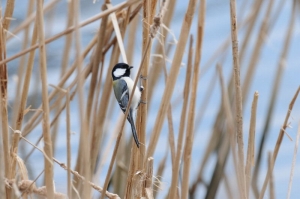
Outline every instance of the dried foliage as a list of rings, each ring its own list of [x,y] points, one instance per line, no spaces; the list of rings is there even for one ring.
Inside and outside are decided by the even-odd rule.
[[[296,136],[288,132],[300,90],[299,82],[290,80],[288,86],[283,82],[286,65],[294,39],[298,1],[289,4],[283,0],[265,2],[257,0],[237,2],[233,0],[222,3],[228,7],[228,33],[223,42],[209,48],[204,43],[215,43],[206,39],[208,19],[213,9],[219,6],[205,0],[190,0],[185,3],[167,0],[127,0],[116,4],[110,0],[96,1],[57,1],[27,0],[27,11],[22,19],[13,20],[17,10],[26,11],[17,0],[6,0],[4,7],[0,7],[0,121],[0,196],[7,199],[26,198],[108,198],[112,199],[125,198],[170,198],[219,198],[264,198],[267,194],[276,199],[276,178],[279,173],[276,167],[285,135],[295,143],[290,175],[285,176],[289,180],[287,198],[293,196],[293,179],[297,171],[296,161],[300,132]],[[111,68],[118,62],[124,62],[135,66],[134,90],[139,84],[144,87],[139,108],[136,115],[136,128],[141,145],[138,149],[133,141],[125,139],[127,110],[124,115],[118,108],[112,92]],[[291,10],[287,27],[283,29],[282,46],[279,53],[275,67],[268,66],[276,76],[267,88],[270,93],[255,84],[264,50],[268,45],[268,39],[285,4]],[[278,107],[286,107],[291,100],[276,142],[273,151],[268,152],[269,136]],[[84,6],[99,6],[98,11],[85,20]],[[64,28],[56,28],[56,13],[63,11],[60,15],[65,24]],[[19,50],[11,49],[17,40],[21,44]],[[260,105],[260,100],[268,101],[265,111]],[[245,133],[245,126],[249,127],[249,133]],[[93,24],[94,30],[86,33]],[[178,4],[182,13],[176,12]],[[285,102],[277,103],[284,96]],[[265,175],[264,182],[258,180]],[[248,144],[244,152],[244,142]],[[217,16],[222,13],[213,13]]]

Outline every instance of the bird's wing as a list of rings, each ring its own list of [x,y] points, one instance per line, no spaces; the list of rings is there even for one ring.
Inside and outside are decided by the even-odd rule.
[[[126,81],[121,79],[118,84],[118,88],[120,92],[118,93],[122,94],[118,97],[117,101],[118,100],[119,105],[123,112],[125,112],[129,101],[129,92],[128,87]]]

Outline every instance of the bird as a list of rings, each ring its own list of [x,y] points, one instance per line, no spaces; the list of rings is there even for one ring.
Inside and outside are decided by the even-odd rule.
[[[124,63],[119,63],[114,66],[112,70],[113,88],[116,99],[123,113],[125,113],[129,102],[130,96],[132,93],[133,88],[134,84],[133,80],[130,77],[130,70],[134,67]],[[127,119],[131,126],[132,134],[137,147],[139,148],[140,143],[138,139],[136,129],[133,118],[133,114],[134,112],[138,107],[141,102],[141,93],[143,89],[142,85],[140,88],[136,88],[134,92]]]

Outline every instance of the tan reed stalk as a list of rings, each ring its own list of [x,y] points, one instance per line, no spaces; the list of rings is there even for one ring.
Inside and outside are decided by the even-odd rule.
[[[212,94],[214,89],[216,85],[217,73],[215,73],[211,78],[208,84],[210,86],[208,86],[206,91],[204,95],[204,99],[197,112],[198,112],[197,117],[196,115],[195,130],[199,129],[201,123],[206,111],[208,107],[208,105],[211,100]]]
[[[67,165],[66,165],[68,169],[67,172],[67,192],[69,197],[72,198],[71,195],[71,185],[72,187],[71,180],[71,175],[70,171],[71,163],[71,146],[70,142],[71,138],[70,121],[70,100],[69,89],[67,90],[54,86],[52,86],[56,89],[66,94],[66,140],[67,158]]]
[[[123,62],[128,63],[124,45],[123,41],[122,37],[123,39],[124,34],[121,34],[121,33],[117,18],[116,19],[116,15],[113,11],[110,16],[111,20],[114,30],[117,40],[119,48],[119,50],[123,60]],[[125,22],[123,19],[123,27],[126,27],[130,14],[130,6],[126,9],[128,9],[127,16]],[[106,4],[108,8],[112,8],[112,5],[110,4]]]
[[[104,16],[101,21],[97,37],[97,43],[95,51],[93,54],[93,57],[91,62],[92,66],[92,75],[90,85],[87,102],[86,109],[86,113],[87,121],[90,121],[91,110],[92,108],[94,98],[95,90],[97,82],[97,78],[98,74],[100,61],[103,59],[102,49],[104,45],[104,39],[103,35],[105,35],[108,17],[109,16]],[[93,172],[95,168],[96,161],[99,147],[89,149],[91,150],[91,172]],[[107,8],[106,3],[108,3],[109,2],[105,2],[102,7],[102,11],[106,10]],[[90,143],[93,143],[92,139]],[[94,137],[94,134],[93,136],[90,137]]]
[[[237,160],[236,151],[235,132],[233,115],[232,110],[230,103],[230,99],[229,96],[228,91],[226,88],[226,87],[222,71],[221,67],[218,65],[217,67],[220,78],[220,81],[222,93],[222,100],[223,108],[225,113],[227,129],[227,132],[229,135],[225,137],[229,145],[227,146],[231,148],[233,157],[233,161],[235,169],[236,176],[239,189],[239,194],[241,198],[242,194],[242,185],[240,182],[238,165]],[[228,139],[227,137],[229,137],[229,141]]]
[[[14,179],[16,174],[16,170],[15,170],[16,168],[17,160],[18,146],[21,132],[17,130],[15,130],[13,136],[12,143],[10,151],[10,156],[11,164],[10,162],[11,168],[9,176],[8,180],[9,179]]]
[[[69,90],[68,88],[66,95],[66,137],[67,155],[67,189],[68,197],[71,198],[72,198],[72,189],[71,172],[70,174],[71,166],[71,131],[70,106],[70,99]]]
[[[259,13],[262,7],[263,7],[262,4],[264,1],[256,0],[255,1],[252,6],[252,10],[250,19],[248,24],[247,29],[245,33],[245,36],[242,43],[241,48],[239,59],[240,65],[243,65],[241,64],[244,60],[244,56],[246,51],[246,48],[249,43],[252,32],[255,30],[254,27],[255,23],[258,19]]]
[[[133,153],[136,154],[133,159],[133,162],[135,158],[137,162],[137,167],[133,171],[134,174],[137,171],[145,171],[146,167],[149,162],[144,163],[146,152],[146,127],[147,123],[148,95],[148,89],[151,87],[148,87],[148,74],[150,63],[150,55],[152,47],[152,39],[150,42],[149,47],[147,47],[148,40],[151,29],[150,24],[154,23],[153,18],[154,20],[155,8],[158,0],[149,0],[151,1],[143,0],[143,18],[144,22],[142,36],[143,34],[143,40],[142,55],[145,54],[145,58],[142,70],[141,71],[141,84],[144,88],[144,91],[142,92],[141,99],[145,104],[142,103],[139,108],[137,114],[137,120],[136,124],[138,134],[141,144],[140,148],[133,147]],[[141,189],[141,196],[145,196],[149,198],[153,197],[153,193],[149,196],[149,191],[150,185],[147,185],[147,179],[143,179],[146,183],[143,183],[143,189]],[[146,174],[146,178],[148,177]]]
[[[264,147],[265,143],[265,140],[269,132],[269,127],[272,117],[275,106],[276,101],[278,94],[281,81],[282,77],[284,73],[285,65],[285,61],[287,58],[291,42],[293,31],[294,30],[295,18],[296,11],[295,10],[295,6],[293,6],[289,21],[285,35],[283,47],[280,56],[276,70],[275,79],[274,77],[273,84],[267,114],[262,137],[259,145],[259,149],[257,157],[256,165],[253,176],[252,185],[254,188],[254,192],[257,199],[259,196],[259,192],[257,189],[258,172],[261,162],[262,151]]]
[[[93,55],[92,61],[92,69],[91,76],[92,74],[90,85],[87,102],[86,109],[86,113],[87,121],[90,121],[91,113],[94,97],[97,80],[99,68],[99,64],[102,59],[103,54],[102,53],[102,49],[104,45],[104,37],[101,36],[104,35],[105,35],[106,28],[108,17],[109,16],[104,16],[106,17],[103,17],[100,23],[100,25],[97,38],[97,43],[95,51]],[[106,3],[109,3],[109,1],[105,1],[102,7],[102,11],[106,10],[107,8]],[[91,168],[93,172],[93,165],[91,165]]]
[[[255,144],[255,138],[256,120],[256,116],[257,104],[259,95],[257,91],[254,93],[251,111],[250,125],[248,141],[248,145],[247,156],[245,172],[246,180],[246,190],[247,198],[249,198],[250,187],[251,177],[251,165],[252,167],[254,166]]]
[[[208,142],[209,143],[206,148],[198,170],[197,177],[195,181],[190,187],[190,193],[191,195],[195,194],[196,189],[198,184],[202,182],[202,177],[205,166],[212,152],[216,147],[218,143],[218,139],[215,134],[212,134]],[[197,128],[198,130],[202,120],[208,107],[208,104],[211,100],[212,94],[217,81],[216,82],[217,77],[217,73],[214,74],[208,84],[209,86],[207,89],[206,93],[204,95],[205,98],[200,106],[198,113],[199,113],[196,117],[195,127],[195,131],[197,131]],[[215,132],[217,131],[212,131]]]
[[[5,179],[5,164],[3,151],[2,146],[1,148],[2,150],[0,152],[0,179]],[[5,183],[0,183],[0,192],[1,196],[5,197],[6,199],[6,196]],[[2,138],[2,129],[0,129],[0,140],[4,140]],[[2,110],[2,106],[0,102],[0,110]],[[0,116],[0,120],[2,120],[1,117],[1,113]],[[1,88],[0,90],[0,96],[1,94]],[[2,144],[1,142],[1,147],[2,145],[3,146]]]
[[[98,133],[101,133],[101,137],[98,137],[102,139],[103,129],[105,120],[105,116],[107,111],[108,103],[107,96],[110,96],[112,85],[112,81],[105,81],[104,89],[102,94],[102,98],[99,107],[98,114],[98,118],[99,118],[103,121],[100,121],[101,127],[100,125],[101,129],[97,128],[98,129]],[[115,45],[112,54],[109,67],[107,71],[107,73],[106,77],[109,78],[110,78],[112,68],[118,60],[120,52],[116,43]],[[105,180],[105,184],[104,184],[103,188],[106,192],[107,189],[108,183],[108,181],[110,177],[113,165],[112,161],[111,159],[109,170],[107,173]],[[117,142],[114,149],[113,155],[114,161],[116,156],[117,151],[116,148],[118,147],[120,140],[121,137],[117,137]],[[123,128],[124,127],[126,119],[126,117],[125,117],[122,124],[123,124]],[[93,146],[97,147],[100,145],[93,144]],[[105,195],[101,194],[101,198],[104,198],[104,196]],[[100,140],[98,140],[99,142],[100,144]],[[106,106],[101,106],[104,105]]]
[[[171,104],[169,104],[168,111],[167,110],[167,115],[169,130],[168,142],[169,142],[171,153],[171,158],[172,166],[174,166],[176,154],[175,156],[176,152],[175,151],[175,141],[174,130],[172,116],[172,108]]]
[[[142,34],[143,38],[142,55],[146,53],[145,59],[141,73],[141,85],[145,88],[141,95],[141,100],[147,104],[141,104],[137,112],[137,120],[136,124],[138,135],[141,143],[139,151],[136,147],[133,147],[133,150],[139,152],[138,159],[138,167],[133,171],[134,173],[138,170],[145,170],[146,165],[144,166],[145,155],[146,151],[146,127],[147,123],[148,95],[148,80],[147,80],[150,62],[150,55],[152,47],[152,42],[147,50],[147,42],[149,37],[150,31],[150,26],[153,22],[155,7],[158,0],[143,0],[143,19],[144,21]],[[145,192],[141,194],[145,197]]]
[[[53,173],[53,166],[52,157],[52,145],[50,133],[49,112],[48,90],[47,75],[46,49],[45,42],[44,29],[43,6],[43,2],[38,0],[36,5],[37,9],[37,29],[39,37],[39,41],[40,63],[40,68],[42,88],[42,93],[43,115],[43,127],[44,147],[44,151],[46,155],[50,159],[44,158],[45,181],[47,192],[47,198],[54,198],[54,194]]]
[[[188,111],[188,105],[190,94],[191,79],[193,76],[192,77],[193,57],[194,52],[193,45],[193,37],[191,34],[190,38],[188,55],[188,59],[186,75],[185,82],[183,98],[183,105],[181,113],[180,123],[177,141],[177,145],[175,159],[172,169],[172,180],[169,192],[169,198],[174,198],[176,193],[177,183],[178,185],[179,167],[180,169],[182,155],[184,138],[186,123],[188,119],[187,113]]]
[[[7,95],[7,89],[8,79],[7,68],[6,64],[0,64],[0,95],[1,113],[2,135],[2,142],[4,158],[4,171],[5,169],[4,175],[7,179],[9,177],[11,168],[10,169],[10,164],[9,141],[8,119],[7,100],[8,96]],[[5,32],[8,28],[9,22],[4,22],[10,20],[7,18],[11,17],[11,11],[6,11],[8,10],[12,10],[11,5],[7,4],[7,8],[5,13],[4,20],[3,24],[0,24],[0,59],[1,61],[6,58],[6,36]],[[11,196],[11,191],[12,190],[5,186],[6,190],[6,198],[9,199]],[[1,9],[0,11],[0,15],[2,15]]]
[[[117,120],[116,121],[115,126],[111,134],[111,136],[109,136],[109,140],[107,141],[106,142],[106,146],[101,148],[101,158],[99,161],[98,165],[100,165],[97,168],[96,173],[94,176],[95,179],[100,178],[101,172],[101,171],[103,168],[103,167],[107,161],[108,158],[110,154],[108,153],[110,152],[115,140],[115,138],[117,135],[119,131],[120,125],[121,127],[121,122],[123,118],[122,115],[124,113],[120,113]],[[127,157],[126,157],[124,153],[125,151],[126,155],[131,153],[132,152],[126,150],[126,149],[123,151],[119,151],[117,155],[119,156],[120,155],[126,158],[129,158]],[[123,165],[122,164],[121,169],[126,171],[127,174],[128,169],[126,168],[127,169],[123,168],[127,166]],[[119,166],[120,165],[119,162],[115,163]],[[121,145],[125,144],[126,146],[126,143],[121,143]],[[121,180],[119,179],[118,179],[119,181]],[[101,180],[96,180],[99,181]],[[111,107],[113,107],[112,105]],[[109,110],[111,110],[110,108]],[[129,162],[128,160],[127,162]],[[123,164],[123,162],[121,163]]]
[[[154,199],[153,194],[153,187],[152,183],[153,171],[153,161],[154,161],[152,157],[148,158],[147,170],[145,184],[145,194],[147,199]]]
[[[26,56],[22,56],[20,59],[18,73],[18,77],[17,88],[15,94],[15,101],[13,109],[13,121],[15,124],[18,116],[18,114],[17,116],[19,109],[21,96],[22,94],[22,85],[25,83],[23,82],[25,75],[25,67],[23,67],[24,63],[27,61]],[[24,28],[24,34],[22,46],[22,49],[26,49],[27,46],[29,42],[29,35],[30,31],[29,27],[25,27],[27,28]],[[34,0],[30,0],[28,5],[27,12],[27,18],[33,12],[34,8]],[[13,128],[16,129],[16,127],[17,126],[13,125]]]
[[[224,184],[226,191],[228,197],[226,198],[234,198],[232,188],[231,188],[229,180],[227,175],[225,174],[227,173],[222,174],[224,175]]]
[[[193,59],[194,49],[192,49],[189,55],[188,62],[190,62],[189,66],[194,65],[193,70],[192,82],[190,83],[192,84],[190,94],[191,95],[187,119],[186,133],[185,138],[183,157],[183,167],[181,193],[181,198],[188,198],[189,178],[190,173],[191,155],[193,143],[194,131],[194,127],[195,111],[196,103],[197,89],[199,73],[199,63],[201,62],[196,63],[196,62],[201,60],[197,58],[202,54],[198,54],[195,58],[195,63],[193,65]],[[201,41],[202,36],[201,31],[200,40]],[[192,47],[193,43],[191,41],[191,49]],[[198,43],[196,47],[199,47]],[[199,41],[199,38],[196,40]],[[199,52],[198,49],[197,52]],[[200,47],[201,49],[201,44]]]
[[[10,25],[10,21],[13,14],[14,8],[15,0],[7,0],[6,7],[3,20],[2,25],[2,26],[4,30],[8,30]]]
[[[134,180],[136,180],[136,183],[143,181],[143,179],[139,179],[139,177],[143,177],[143,175],[135,175],[138,171],[142,171],[146,169],[144,169],[145,149],[145,140],[147,116],[147,104],[141,103],[138,108],[136,120],[136,129],[139,140],[141,144],[139,148],[136,147],[134,142],[132,142],[132,148],[131,152],[132,152],[130,160],[130,165],[127,177],[127,181],[125,198],[129,198],[133,197],[133,192],[135,197],[141,197],[145,196],[145,190],[138,186],[134,186]],[[148,74],[148,69],[149,65],[152,42],[148,41],[150,29],[151,19],[151,4],[155,1],[151,0],[143,0],[143,29],[142,34],[143,40],[142,51],[142,55],[144,55],[144,61],[143,68],[141,71],[141,76],[147,78]],[[148,82],[145,78],[145,82],[141,77],[141,85],[145,88],[141,95],[141,100],[147,103]]]
[[[161,67],[159,66],[161,62],[160,63],[160,58],[157,58],[153,57],[152,60],[152,66],[149,72],[148,79],[150,87],[148,89],[148,109],[150,105],[149,104],[152,100],[152,98],[153,92],[155,88],[161,71]],[[175,11],[176,0],[173,0],[171,4],[168,5],[168,11],[166,14],[166,15],[163,20],[163,23],[165,27],[170,27],[170,24],[173,17],[174,9]],[[161,34],[161,38],[160,40],[161,42],[156,45],[155,52],[154,54],[159,54],[157,55],[163,54],[164,46],[165,45],[168,32],[163,29],[160,30]],[[163,60],[164,62],[166,61],[164,60]]]
[[[236,135],[238,144],[239,170],[240,181],[242,190],[241,189],[242,194],[242,198],[247,198],[246,194],[245,179],[244,155],[243,129],[242,102],[242,97],[240,81],[240,71],[239,58],[238,49],[237,30],[237,26],[236,5],[236,1],[234,0],[230,0],[230,4],[231,26],[232,48],[233,64],[235,88],[235,98],[236,108],[235,106],[236,114]]]
[[[158,115],[156,119],[153,131],[147,151],[147,156],[145,157],[149,157],[153,156],[163,123],[164,119],[175,85],[176,80],[178,75],[180,66],[188,36],[189,34],[192,21],[195,10],[196,1],[194,0],[190,0],[188,6],[188,8],[185,15],[185,19],[182,24],[181,31],[179,39],[174,56],[169,76],[173,78],[168,78],[165,89],[161,104],[159,110]]]
[[[75,22],[74,20],[75,31],[75,35],[76,41],[75,39],[76,56],[78,57],[77,68],[77,73],[78,75],[77,82],[78,103],[80,118],[80,141],[78,151],[77,164],[78,168],[77,171],[81,172],[86,179],[89,180],[91,179],[91,172],[90,164],[90,160],[89,145],[90,145],[88,137],[90,136],[89,127],[87,119],[84,114],[85,114],[84,103],[84,85],[85,77],[79,74],[82,71],[83,57],[81,57],[81,40],[79,26],[80,1],[76,0],[74,3],[74,14]],[[80,193],[81,197],[90,198],[91,194],[90,188],[86,183],[81,186],[77,186]]]
[[[270,175],[270,180],[269,185],[270,187],[269,186],[270,199],[275,199],[274,184],[273,171]],[[271,168],[272,164],[274,164],[272,161],[272,152],[268,152],[268,168]]]
[[[300,86],[299,86],[296,92],[289,105],[285,119],[285,120],[281,129],[280,130],[276,144],[273,152],[272,159],[272,163],[270,167],[268,169],[261,192],[260,191],[259,199],[262,199],[266,190],[270,176],[273,171],[276,159],[282,142],[285,131],[289,124],[288,123],[289,118],[295,102],[297,98],[300,91]],[[295,9],[294,7],[293,10]]]
[[[17,161],[18,145],[21,132],[19,131],[14,131],[12,142],[12,143],[10,151],[10,158],[11,162],[10,163],[11,169],[9,174],[9,178],[7,179],[15,179],[16,170],[15,172]],[[15,199],[17,194],[16,193],[16,192],[11,189],[11,193],[9,193],[11,199]]]
[[[129,27],[128,37],[127,50],[126,49],[128,62],[130,65],[133,61],[133,59],[134,51],[131,49],[135,46],[136,36],[137,29],[139,22],[139,17],[134,17],[132,22],[130,26]]]
[[[61,66],[61,72],[60,77],[64,77],[63,76],[66,72],[69,63],[70,51],[71,53],[72,38],[72,34],[67,34],[65,40],[65,46],[64,46],[62,59]],[[66,28],[68,28],[74,25],[74,1],[70,1],[69,3],[68,1],[68,8],[67,23]],[[59,124],[59,120],[56,121],[53,127],[51,135],[53,146],[53,154],[54,154],[56,146],[56,139],[58,131]],[[58,113],[60,105],[61,105],[61,100],[57,100],[58,103],[56,107],[55,112]]]
[[[296,164],[297,154],[299,142],[300,136],[300,126],[298,123],[298,128],[296,142],[295,144],[293,157],[291,170],[289,184],[288,188],[287,197],[285,198],[289,199],[291,194],[292,184],[293,179],[294,175],[295,166]],[[270,177],[270,186],[271,188],[271,183],[273,183],[272,174]]]
[[[33,67],[35,54],[35,50],[34,50],[30,52],[27,64],[27,68],[23,84],[22,93],[19,107],[18,108],[18,112],[15,127],[16,130],[21,130],[22,126],[23,119],[25,114],[24,113],[26,106],[27,98],[30,84],[32,71]],[[34,26],[31,44],[32,45],[36,44],[38,37],[37,20]]]
[[[268,28],[270,15],[273,7],[274,2],[273,0],[269,0],[269,2],[266,13],[261,24],[256,42],[254,47],[252,53],[249,63],[247,67],[247,70],[244,82],[243,83],[242,98],[243,96],[243,102],[245,105],[248,98],[250,86],[252,82],[254,73],[256,69],[260,56],[263,44],[264,44],[265,38],[267,34],[268,36]]]
[[[168,138],[171,152],[172,166],[174,165],[176,151],[175,150],[175,140],[174,131],[172,115],[172,106],[170,102],[169,105],[167,113],[167,117],[169,130],[169,134]],[[168,77],[166,65],[166,59],[165,48],[164,43],[161,43],[162,47],[161,49],[163,57],[163,68],[165,79],[165,84],[167,81]],[[161,30],[161,40],[165,31]]]
[[[183,159],[184,163],[183,170],[183,178],[182,187],[181,198],[187,198],[189,189],[189,179],[191,159],[191,154],[192,150],[195,127],[195,112],[196,106],[197,90],[200,73],[200,63],[202,55],[202,48],[204,32],[205,23],[206,7],[206,0],[201,0],[199,7],[200,12],[198,12],[197,33],[196,47],[194,57],[194,72],[192,82],[192,86],[190,103],[188,119],[187,129],[184,152]],[[192,57],[188,58],[192,60]]]
[[[133,0],[129,1],[126,1],[117,5],[110,9],[100,13],[101,14],[95,15],[95,16],[88,19],[79,24],[78,23],[78,28],[84,27],[85,26],[98,20],[103,17],[108,15],[115,11],[120,10],[133,4],[139,1],[140,0]],[[12,56],[1,61],[0,60],[0,65],[11,61],[33,50],[39,47],[38,44],[36,44]],[[45,42],[46,44],[50,43],[55,40],[61,37],[74,31],[75,31],[76,27],[77,26],[73,26],[57,34],[52,37],[45,40]]]

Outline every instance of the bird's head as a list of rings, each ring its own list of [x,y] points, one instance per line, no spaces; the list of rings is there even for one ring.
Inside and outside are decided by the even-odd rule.
[[[128,64],[124,63],[119,63],[115,65],[112,71],[112,74],[113,80],[119,79],[123,77],[129,77],[130,75],[130,69],[134,68],[132,67],[134,66],[129,66]]]

